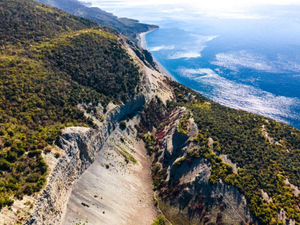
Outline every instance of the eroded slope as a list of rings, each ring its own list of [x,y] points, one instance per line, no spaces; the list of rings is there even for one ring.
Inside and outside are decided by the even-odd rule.
[[[182,217],[188,220],[191,224],[200,222],[226,223],[239,222],[248,223],[256,220],[262,224],[282,223],[291,224],[299,223],[299,198],[297,190],[299,163],[299,130],[294,128],[257,115],[238,110],[231,109],[213,102],[193,91],[177,83],[172,81],[171,85],[174,89],[177,101],[169,102],[168,107],[164,107],[159,100],[151,102],[144,114],[140,127],[140,131],[150,154],[154,155],[153,172],[154,186],[158,191],[158,195],[162,200],[162,205],[169,220],[176,224],[182,224]],[[194,122],[198,129],[198,134],[189,134],[194,128],[190,127]],[[230,221],[229,217],[236,218]],[[195,217],[199,222],[193,221]]]

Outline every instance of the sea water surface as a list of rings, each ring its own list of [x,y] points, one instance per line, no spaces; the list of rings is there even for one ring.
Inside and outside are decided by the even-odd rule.
[[[166,68],[171,75],[179,82],[199,92],[208,98],[227,106],[263,115],[291,125],[300,128],[300,13],[300,6],[273,6],[261,7],[231,14],[206,14],[179,6],[167,7],[158,7],[153,11],[153,7],[139,6],[134,8],[130,7],[117,7],[101,2],[101,6],[119,16],[126,16],[139,19],[143,22],[157,24],[161,28],[146,35],[146,40],[148,49],[159,63]]]
[[[300,50],[300,46],[296,36],[280,37],[276,30],[271,37],[266,37],[262,31],[271,24],[265,24],[265,28],[257,31],[255,21],[246,21],[250,24],[243,24],[247,29],[240,33],[224,31],[208,28],[203,24],[196,24],[200,27],[181,28],[168,26],[164,26],[160,29],[146,35],[147,47],[153,55],[170,73],[177,81],[196,90],[205,96],[222,104],[235,108],[242,109],[278,120],[300,128]],[[240,24],[231,24],[223,24],[232,28],[241,31]]]

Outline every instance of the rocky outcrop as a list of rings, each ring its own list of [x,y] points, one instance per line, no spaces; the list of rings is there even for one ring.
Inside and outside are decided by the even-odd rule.
[[[191,117],[189,123],[186,134],[180,133],[177,128],[180,120],[185,117],[188,113],[185,108],[179,108],[172,111],[168,117],[164,121],[165,126],[155,132],[156,140],[156,147],[157,151],[154,158],[154,168],[160,168],[160,171],[154,170],[154,179],[162,179],[157,191],[160,200],[159,207],[167,218],[174,224],[198,224],[207,223],[228,224],[249,223],[255,220],[251,214],[245,198],[236,188],[225,184],[221,181],[216,184],[211,184],[209,180],[211,173],[211,164],[206,158],[191,158],[187,155],[196,148],[200,148],[192,141],[197,137],[198,131],[197,126]],[[213,148],[213,140],[210,138],[207,145]],[[164,176],[158,176],[164,173]]]
[[[97,155],[94,161],[73,185],[71,194],[68,200],[66,210],[62,218],[62,225],[84,224],[99,224],[103,225],[122,224],[152,224],[156,217],[156,210],[153,203],[153,194],[151,172],[150,174],[151,162],[149,157],[147,157],[146,150],[142,141],[136,138],[137,131],[134,127],[138,125],[140,114],[126,119],[126,128],[119,126],[112,132]]]
[[[82,127],[73,127],[71,128],[66,128],[63,132],[62,136],[58,142],[58,144],[65,152],[52,172],[48,184],[41,194],[37,202],[33,213],[30,218],[25,224],[58,224],[60,221],[62,210],[65,206],[67,200],[73,183],[93,160],[94,154],[102,147],[103,139],[100,134],[91,129]]]
[[[298,197],[300,193],[300,191],[298,187],[294,185],[289,182],[288,178],[286,178],[285,181],[285,185],[287,185],[291,187],[293,189],[294,193],[295,196]]]
[[[60,138],[56,143],[64,152],[56,166],[51,173],[48,184],[41,194],[35,205],[34,211],[25,224],[60,224],[61,216],[71,192],[73,184],[81,175],[94,161],[96,154],[102,149],[103,145],[120,120],[127,115],[138,111],[145,103],[145,99],[142,95],[138,95],[135,99],[128,103],[114,108],[106,114],[106,118],[98,129],[94,129],[82,127],[69,127],[63,130]]]
[[[154,69],[146,66],[136,55],[129,45],[123,44],[129,54],[140,68],[141,72],[140,83],[136,89],[138,94],[128,103],[116,106],[112,104],[113,107],[108,107],[108,111],[103,116],[103,121],[99,121],[96,117],[90,116],[98,127],[95,129],[80,127],[71,127],[64,129],[60,138],[56,143],[63,151],[61,157],[49,176],[47,184],[41,193],[34,207],[34,210],[30,217],[24,224],[59,224],[64,211],[74,183],[82,174],[94,161],[96,156],[102,148],[110,135],[119,125],[120,120],[124,119],[127,115],[137,114],[142,107],[155,96],[159,96],[165,102],[173,96],[171,89],[168,85],[165,77]],[[85,112],[86,116],[90,115]],[[82,105],[78,107],[82,109]]]

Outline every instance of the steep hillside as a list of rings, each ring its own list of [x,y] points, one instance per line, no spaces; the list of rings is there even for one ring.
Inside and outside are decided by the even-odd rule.
[[[137,20],[125,18],[119,18],[110,13],[102,10],[96,7],[87,7],[83,5],[83,4],[76,0],[36,0],[38,1],[63,10],[74,15],[86,18],[91,19],[101,24],[115,29],[127,37],[132,41],[136,42],[136,35],[139,33],[145,32],[149,30],[159,28],[155,25],[150,25],[141,23]]]
[[[0,207],[12,204],[14,197],[21,198],[25,195],[29,195],[40,190],[45,182],[47,167],[41,155],[42,151],[51,151],[51,146],[63,127],[73,125],[93,126],[91,120],[87,119],[77,107],[79,103],[91,103],[88,110],[93,111],[93,103],[101,103],[103,108],[111,101],[118,103],[125,102],[131,99],[135,92],[140,76],[139,70],[120,43],[114,34],[106,32],[104,28],[96,23],[88,20],[73,16],[56,9],[30,1],[20,0],[1,1],[0,10],[2,15],[0,24],[2,45],[0,55],[0,149],[1,158],[0,166],[1,172]]]
[[[276,224],[280,223],[299,224],[300,220],[299,198],[300,164],[300,130],[264,117],[223,106],[209,100],[197,93],[175,82],[170,82],[176,94],[176,102],[169,102],[168,107],[166,107],[158,101],[153,101],[145,111],[140,127],[141,137],[145,140],[149,153],[154,156],[153,169],[154,188],[158,191],[161,202],[161,207],[167,217],[174,224],[181,224],[188,219],[187,225],[197,223],[192,219],[197,218],[199,221],[230,224],[236,221],[246,223],[258,221],[262,224]],[[245,195],[244,201],[241,194]],[[245,204],[246,199],[249,209]],[[249,216],[249,210],[253,214]]]
[[[191,224],[300,224],[299,194],[300,178],[300,130],[264,117],[220,105],[181,85],[168,79],[156,70],[156,66],[150,54],[114,30],[103,26],[91,20],[81,18],[43,4],[28,0],[0,0],[0,36],[1,40],[0,57],[0,222],[7,224],[69,224],[87,221],[96,224],[151,224],[155,217],[161,215],[154,223]],[[126,24],[134,22],[122,19],[122,23]],[[150,179],[150,171],[152,175],[152,185]]]
[[[6,1],[2,0],[0,4],[1,9],[0,14],[1,29],[3,31],[0,33],[2,49],[11,44],[17,45],[16,47],[22,45],[45,41],[57,37],[64,32],[73,31],[91,28],[100,28],[101,26],[97,23],[90,20],[83,19],[79,17],[73,16],[61,10],[58,10],[41,4],[37,4],[33,1],[25,1],[27,0],[19,1]]]

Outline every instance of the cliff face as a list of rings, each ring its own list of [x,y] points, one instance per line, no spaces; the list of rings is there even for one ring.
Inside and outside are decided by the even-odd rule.
[[[36,203],[34,210],[29,220],[24,224],[55,224],[59,223],[62,211],[69,196],[70,191],[75,180],[80,176],[87,166],[93,162],[94,155],[96,154],[103,144],[103,137],[92,129],[80,127],[74,127],[65,129],[58,143],[59,146],[64,150],[64,154],[63,154],[51,173],[50,178],[46,187],[42,192]]]
[[[250,213],[245,197],[234,187],[225,184],[221,181],[216,184],[212,185],[209,180],[211,174],[212,164],[205,158],[192,159],[188,156],[197,146],[193,140],[197,137],[198,129],[191,115],[187,118],[188,111],[184,107],[173,110],[162,122],[166,124],[152,134],[156,139],[156,144],[154,148],[158,150],[155,153],[153,164],[153,178],[156,185],[160,208],[166,217],[174,224],[191,224],[214,223],[223,224],[248,223],[255,220]],[[182,129],[180,124],[186,121],[186,128]]]
[[[172,98],[172,93],[169,88],[163,75],[156,71],[144,65],[134,53],[127,44],[126,48],[130,55],[134,58],[136,63],[140,66],[142,73],[141,81],[138,87],[140,91],[131,101],[121,105],[107,105],[107,112],[103,115],[105,119],[101,122],[85,111],[86,116],[91,117],[98,126],[96,129],[81,127],[69,127],[64,129],[56,145],[63,150],[63,154],[52,171],[48,180],[48,184],[43,190],[34,206],[34,210],[30,217],[25,224],[59,224],[66,209],[68,200],[72,191],[73,185],[78,179],[95,160],[95,158],[103,148],[105,144],[111,142],[107,139],[120,127],[119,122],[123,119],[130,115],[137,114],[149,100],[159,92],[158,95],[166,100]],[[164,90],[157,90],[161,87],[164,87]],[[134,137],[137,135],[133,133]]]
[[[159,72],[150,54],[116,32],[95,22],[67,14],[60,10],[28,0],[9,0],[0,3],[2,45],[0,52],[0,220],[8,224],[20,223],[27,220],[26,224],[71,224],[78,213],[85,219],[93,218],[93,224],[131,224],[135,222],[151,224],[156,215],[152,202],[151,181],[148,175],[151,171],[157,198],[154,202],[172,224],[223,223],[247,223],[253,220],[248,207],[262,224],[299,223],[300,219],[299,199],[300,173],[299,166],[300,130],[263,117],[217,104],[192,90],[166,78]],[[143,138],[153,165],[150,169],[142,143],[135,139]],[[151,216],[144,221],[142,207],[146,207]],[[121,193],[112,191],[121,185]],[[99,194],[103,194],[104,199],[98,199]],[[67,128],[59,135],[63,126]],[[131,21],[122,19],[123,24]]]
[[[126,118],[126,126],[118,126],[110,135],[96,157],[94,162],[81,176],[78,181],[74,183],[70,197],[68,201],[66,210],[63,216],[61,224],[74,224],[74,221],[78,223],[81,221],[90,224],[101,224],[105,225],[118,224],[152,224],[156,217],[156,210],[153,203],[153,194],[150,169],[151,163],[142,141],[136,139],[137,131],[134,127],[138,125],[140,116],[138,114]]]
[[[150,224],[156,216],[152,203],[151,180],[145,181],[142,171],[150,172],[150,166],[145,166],[145,152],[135,150],[140,143],[135,140],[144,107],[155,99],[165,106],[174,100],[174,91],[168,80],[159,72],[150,54],[111,29],[101,26],[95,22],[70,15],[62,11],[31,1],[19,0],[3,1],[0,6],[3,18],[1,37],[5,44],[0,53],[1,84],[0,125],[1,190],[0,203],[2,208],[0,218],[7,224],[26,220],[26,224],[65,224],[75,219],[73,212],[89,214],[93,201],[78,200],[87,197],[82,195],[85,180],[90,178],[83,173],[98,175],[102,172],[112,179],[105,184],[97,182],[97,187],[111,189],[110,187],[119,185],[120,179],[124,188],[127,198],[119,197],[120,203],[109,208],[110,201],[105,203],[106,218],[98,217],[93,223],[114,224],[112,218],[127,218],[125,223],[132,223],[131,219],[143,213],[138,209],[146,205],[152,216],[141,222]],[[175,185],[178,179],[186,180],[189,168],[182,174],[186,152],[194,146],[189,143],[190,136],[195,136],[198,130],[191,117],[187,133],[185,121],[181,123],[177,120],[189,113],[183,108],[177,108],[170,117],[169,132],[160,134],[161,145],[166,145],[166,149],[159,159],[161,169],[167,172],[168,182]],[[127,180],[112,168],[129,171],[134,181]],[[158,111],[152,108],[153,116],[148,118],[152,123],[149,128],[159,122]],[[115,193],[102,191],[106,199],[117,197]],[[131,32],[142,32],[154,27],[141,25],[140,29]],[[200,162],[201,168],[206,168],[204,176],[209,176],[209,166]],[[104,161],[108,154],[116,156],[117,161]],[[196,195],[195,188],[191,185],[189,195]],[[147,190],[147,200],[143,201],[144,192],[136,190]],[[56,140],[61,127],[67,127],[62,132],[60,137]],[[92,169],[99,164],[101,168],[98,172]],[[87,125],[93,126],[91,120],[95,124],[94,128],[81,127]],[[130,23],[124,19],[118,23]],[[130,125],[124,130],[124,123]],[[116,213],[113,208],[121,208]],[[135,202],[126,200],[135,198]],[[124,205],[128,205],[128,209],[123,209]],[[96,204],[104,204],[99,200]],[[154,164],[158,161],[155,157]],[[55,147],[51,146],[55,142]]]

